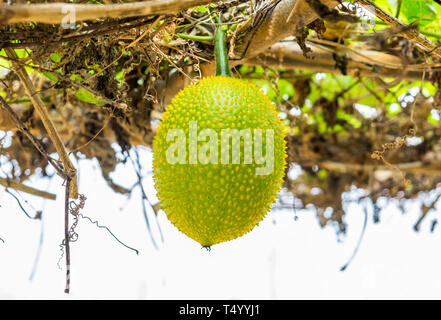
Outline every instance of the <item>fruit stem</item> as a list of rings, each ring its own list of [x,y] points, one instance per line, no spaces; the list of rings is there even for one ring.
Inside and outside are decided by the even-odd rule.
[[[232,76],[229,67],[228,60],[228,56],[226,46],[226,37],[225,32],[226,26],[219,26],[216,32],[215,37],[215,48],[214,53],[215,51],[216,69],[216,76]]]

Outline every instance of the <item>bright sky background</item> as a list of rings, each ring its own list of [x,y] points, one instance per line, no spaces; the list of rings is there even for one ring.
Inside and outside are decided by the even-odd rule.
[[[43,208],[44,241],[39,264],[33,282],[29,281],[40,238],[40,222],[28,219],[21,211],[13,198],[0,189],[0,236],[6,243],[0,242],[0,299],[28,298],[83,299],[306,299],[336,299],[349,298],[360,299],[409,298],[424,299],[441,298],[441,255],[440,251],[441,235],[438,229],[430,233],[430,222],[439,212],[432,211],[422,225],[420,233],[415,233],[412,228],[419,215],[418,210],[411,208],[404,216],[391,206],[381,212],[381,223],[374,225],[370,215],[365,236],[356,258],[345,272],[338,271],[351,255],[361,232],[364,212],[357,206],[351,206],[346,218],[348,233],[342,242],[338,242],[333,226],[321,229],[313,211],[297,211],[298,218],[295,222],[293,210],[272,211],[259,226],[242,238],[215,246],[208,252],[197,243],[179,232],[160,211],[158,218],[165,240],[156,251],[149,237],[142,213],[139,192],[134,192],[130,200],[112,192],[101,177],[96,161],[83,160],[79,162],[80,181],[79,188],[88,198],[82,213],[107,226],[126,244],[139,250],[139,255],[117,243],[105,230],[99,229],[86,220],[81,220],[77,228],[79,240],[71,245],[72,273],[71,296],[64,295],[64,258],[61,263],[62,271],[56,266],[60,255],[59,245],[64,235],[63,196],[62,180],[57,177],[51,181],[33,179],[27,184],[59,194],[56,201],[45,201],[22,193],[37,210]],[[151,173],[151,153],[143,148],[141,161],[145,169],[144,185],[153,201],[155,201]],[[132,166],[119,167],[113,175],[114,180],[126,186],[133,185],[135,178]],[[154,237],[161,242],[154,222]]]

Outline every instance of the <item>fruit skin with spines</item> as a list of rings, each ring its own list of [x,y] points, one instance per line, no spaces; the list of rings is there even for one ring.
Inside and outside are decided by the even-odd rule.
[[[203,78],[196,84],[189,85],[178,93],[164,112],[153,142],[153,169],[155,185],[161,206],[167,217],[179,230],[205,247],[235,239],[250,231],[261,222],[276,199],[283,180],[286,164],[286,146],[284,128],[275,106],[267,96],[254,84],[248,81],[230,77],[228,71],[228,64],[223,59],[224,66],[220,65],[221,75]],[[274,130],[274,166],[271,173],[264,175],[256,175],[256,168],[263,167],[253,160],[251,164],[244,164],[244,148],[242,139],[240,151],[241,155],[239,164],[222,164],[221,135],[221,129],[250,129],[251,134],[256,129],[262,129],[263,133],[262,142],[264,153],[267,147],[265,137],[268,130]],[[198,133],[207,128],[214,130],[219,138],[218,143],[218,164],[189,163],[189,125],[190,121],[196,121]],[[181,129],[187,138],[185,164],[178,163],[170,164],[167,160],[167,150],[174,141],[166,141],[167,133],[173,129]],[[219,41],[219,31],[216,37],[216,62],[220,61],[220,53],[225,52],[225,37]],[[198,141],[198,151],[206,142]],[[223,46],[223,51],[218,49]]]

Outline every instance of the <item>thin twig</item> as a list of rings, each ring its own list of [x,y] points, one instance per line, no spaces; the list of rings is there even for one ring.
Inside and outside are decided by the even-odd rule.
[[[56,199],[56,195],[51,193],[39,190],[25,185],[17,181],[7,178],[0,178],[0,185],[4,186],[6,188],[10,188],[40,197],[47,199],[54,200]]]
[[[441,193],[440,195],[438,195],[436,199],[432,202],[430,206],[426,206],[425,204],[422,205],[421,210],[421,215],[415,224],[413,228],[416,232],[419,232],[420,230],[420,226],[423,221],[426,217],[430,210],[435,209],[435,208],[438,201],[441,197]]]
[[[31,273],[29,277],[29,281],[33,281],[39,262],[43,245],[44,237],[44,224],[42,216],[42,212],[40,212],[40,217],[39,215],[40,223],[40,236],[37,251],[34,261],[33,267]]]
[[[64,242],[66,261],[66,285],[65,290],[64,292],[68,294],[70,291],[70,268],[71,264],[70,257],[70,247],[69,243],[70,239],[69,228],[69,201],[70,189],[71,179],[69,176],[66,180],[65,199],[65,213],[64,211],[65,218],[65,222],[64,227],[65,235]]]
[[[137,169],[138,177],[140,177],[139,183],[141,190],[143,194],[143,198],[147,201],[154,212],[155,214],[155,219],[157,227],[158,228],[162,244],[163,242],[164,244],[164,239],[163,235],[157,216],[157,210],[155,207],[148,198],[146,193],[142,185],[141,167],[139,154],[137,150],[136,149],[134,150],[136,157]]]
[[[83,214],[78,214],[78,217],[88,220],[91,223],[95,225],[99,228],[104,229],[119,243],[125,247],[133,251],[138,255],[140,251],[127,245],[120,240],[115,236],[111,230],[107,227],[99,224],[97,220],[93,221],[90,217],[82,215]]]
[[[18,196],[16,196],[7,189],[6,188],[6,192],[9,194],[15,199],[23,213],[28,217],[26,218],[33,219],[35,218],[31,216],[24,208],[20,201],[17,197]]]
[[[158,251],[158,247],[154,238],[153,235],[151,228],[150,223],[147,212],[147,209],[145,205],[145,201],[147,201],[153,210],[154,210],[152,205],[149,200],[146,193],[145,192],[142,182],[142,177],[140,172],[140,168],[139,159],[137,152],[135,151],[138,160],[136,163],[133,159],[129,153],[129,157],[131,161],[138,179],[138,183],[141,192],[142,208],[145,221],[151,240],[156,250],[157,249]],[[161,232],[161,238],[163,242],[162,234]],[[156,218],[156,213],[155,216]]]
[[[426,174],[428,173],[440,175],[441,173],[441,166],[438,162],[430,163],[424,163],[420,161],[392,164],[392,167],[387,165],[365,164],[351,163],[347,162],[325,161],[309,161],[301,161],[301,166],[313,165],[317,165],[322,168],[332,171],[341,172],[345,173],[355,171],[369,171],[373,170],[384,171],[390,171],[394,169],[399,169],[399,170],[408,172]]]
[[[4,48],[5,51],[8,57],[14,60],[12,62],[14,70],[21,81],[32,103],[39,114],[46,130],[57,151],[64,166],[64,171],[72,180],[70,194],[71,198],[77,199],[78,193],[76,169],[70,160],[64,145],[49,115],[45,105],[38,94],[36,92],[35,88],[23,66],[16,62],[18,59],[16,52],[10,48]]]
[[[183,75],[190,80],[190,81],[192,84],[195,80],[192,78],[186,73],[170,59],[170,57],[162,52],[160,48],[157,47],[153,41],[150,41],[150,43],[154,51],[158,53],[164,58],[174,67]]]
[[[361,233],[355,248],[351,256],[348,260],[347,263],[340,268],[340,271],[345,271],[349,265],[356,255],[358,251],[363,238],[365,233],[367,224],[368,216],[367,209],[365,205],[363,209],[364,213],[364,219]]]
[[[87,146],[99,136],[101,132],[105,129],[110,121],[111,117],[109,116],[100,130],[89,140],[84,144],[76,148],[69,153],[70,154],[74,153],[86,147]]]

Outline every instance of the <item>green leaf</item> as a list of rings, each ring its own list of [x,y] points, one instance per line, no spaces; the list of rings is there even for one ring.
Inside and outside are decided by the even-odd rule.
[[[337,124],[332,128],[332,132],[339,133],[341,133],[346,132],[345,128],[340,125],[341,124]]]
[[[76,92],[75,96],[81,101],[93,104],[100,105],[98,106],[104,105],[107,103],[101,100],[92,93],[82,88],[81,88]]]
[[[18,58],[22,59],[20,58],[25,58],[29,56],[25,49],[15,49],[15,51],[18,57]]]
[[[194,10],[198,12],[205,13],[203,12],[208,12],[209,10],[208,8],[201,6],[197,7],[195,7]]]
[[[397,5],[397,0],[375,0],[375,4],[395,17]]]
[[[425,26],[433,22],[437,17],[437,8],[432,0],[402,0],[401,13],[406,19],[408,24],[418,20],[417,23],[421,26]],[[425,19],[417,20],[423,17]]]
[[[349,123],[349,124],[355,128],[360,128],[362,123],[361,122],[356,116],[349,114],[339,110],[337,113],[336,118],[339,119],[344,120]]]
[[[280,93],[281,98],[286,95],[288,98],[292,98],[295,94],[295,91],[293,86],[291,82],[289,81],[284,79],[280,79],[277,83],[278,88]]]
[[[9,61],[5,59],[0,59],[0,69],[3,68],[10,69],[10,61]],[[0,56],[6,57],[6,54],[3,48],[1,51],[0,49]]]
[[[59,82],[58,81],[57,77],[52,74],[48,72],[43,72],[42,74],[49,79],[55,82]]]
[[[318,173],[319,174],[317,174],[320,179],[325,180],[328,176],[329,175],[328,171],[324,169],[320,169]]]
[[[84,80],[80,75],[76,74],[72,74],[70,77],[71,80],[76,81],[83,82]]]
[[[51,60],[56,63],[60,62],[62,58],[62,54],[58,53],[54,53],[50,55]]]
[[[440,120],[436,118],[433,118],[435,117],[431,114],[433,113],[429,114],[428,119],[427,117],[428,122],[434,125],[437,125],[438,124]]]
[[[249,72],[249,71],[251,67],[247,66],[249,65],[244,64],[240,66],[239,69],[240,74],[243,75]]]

